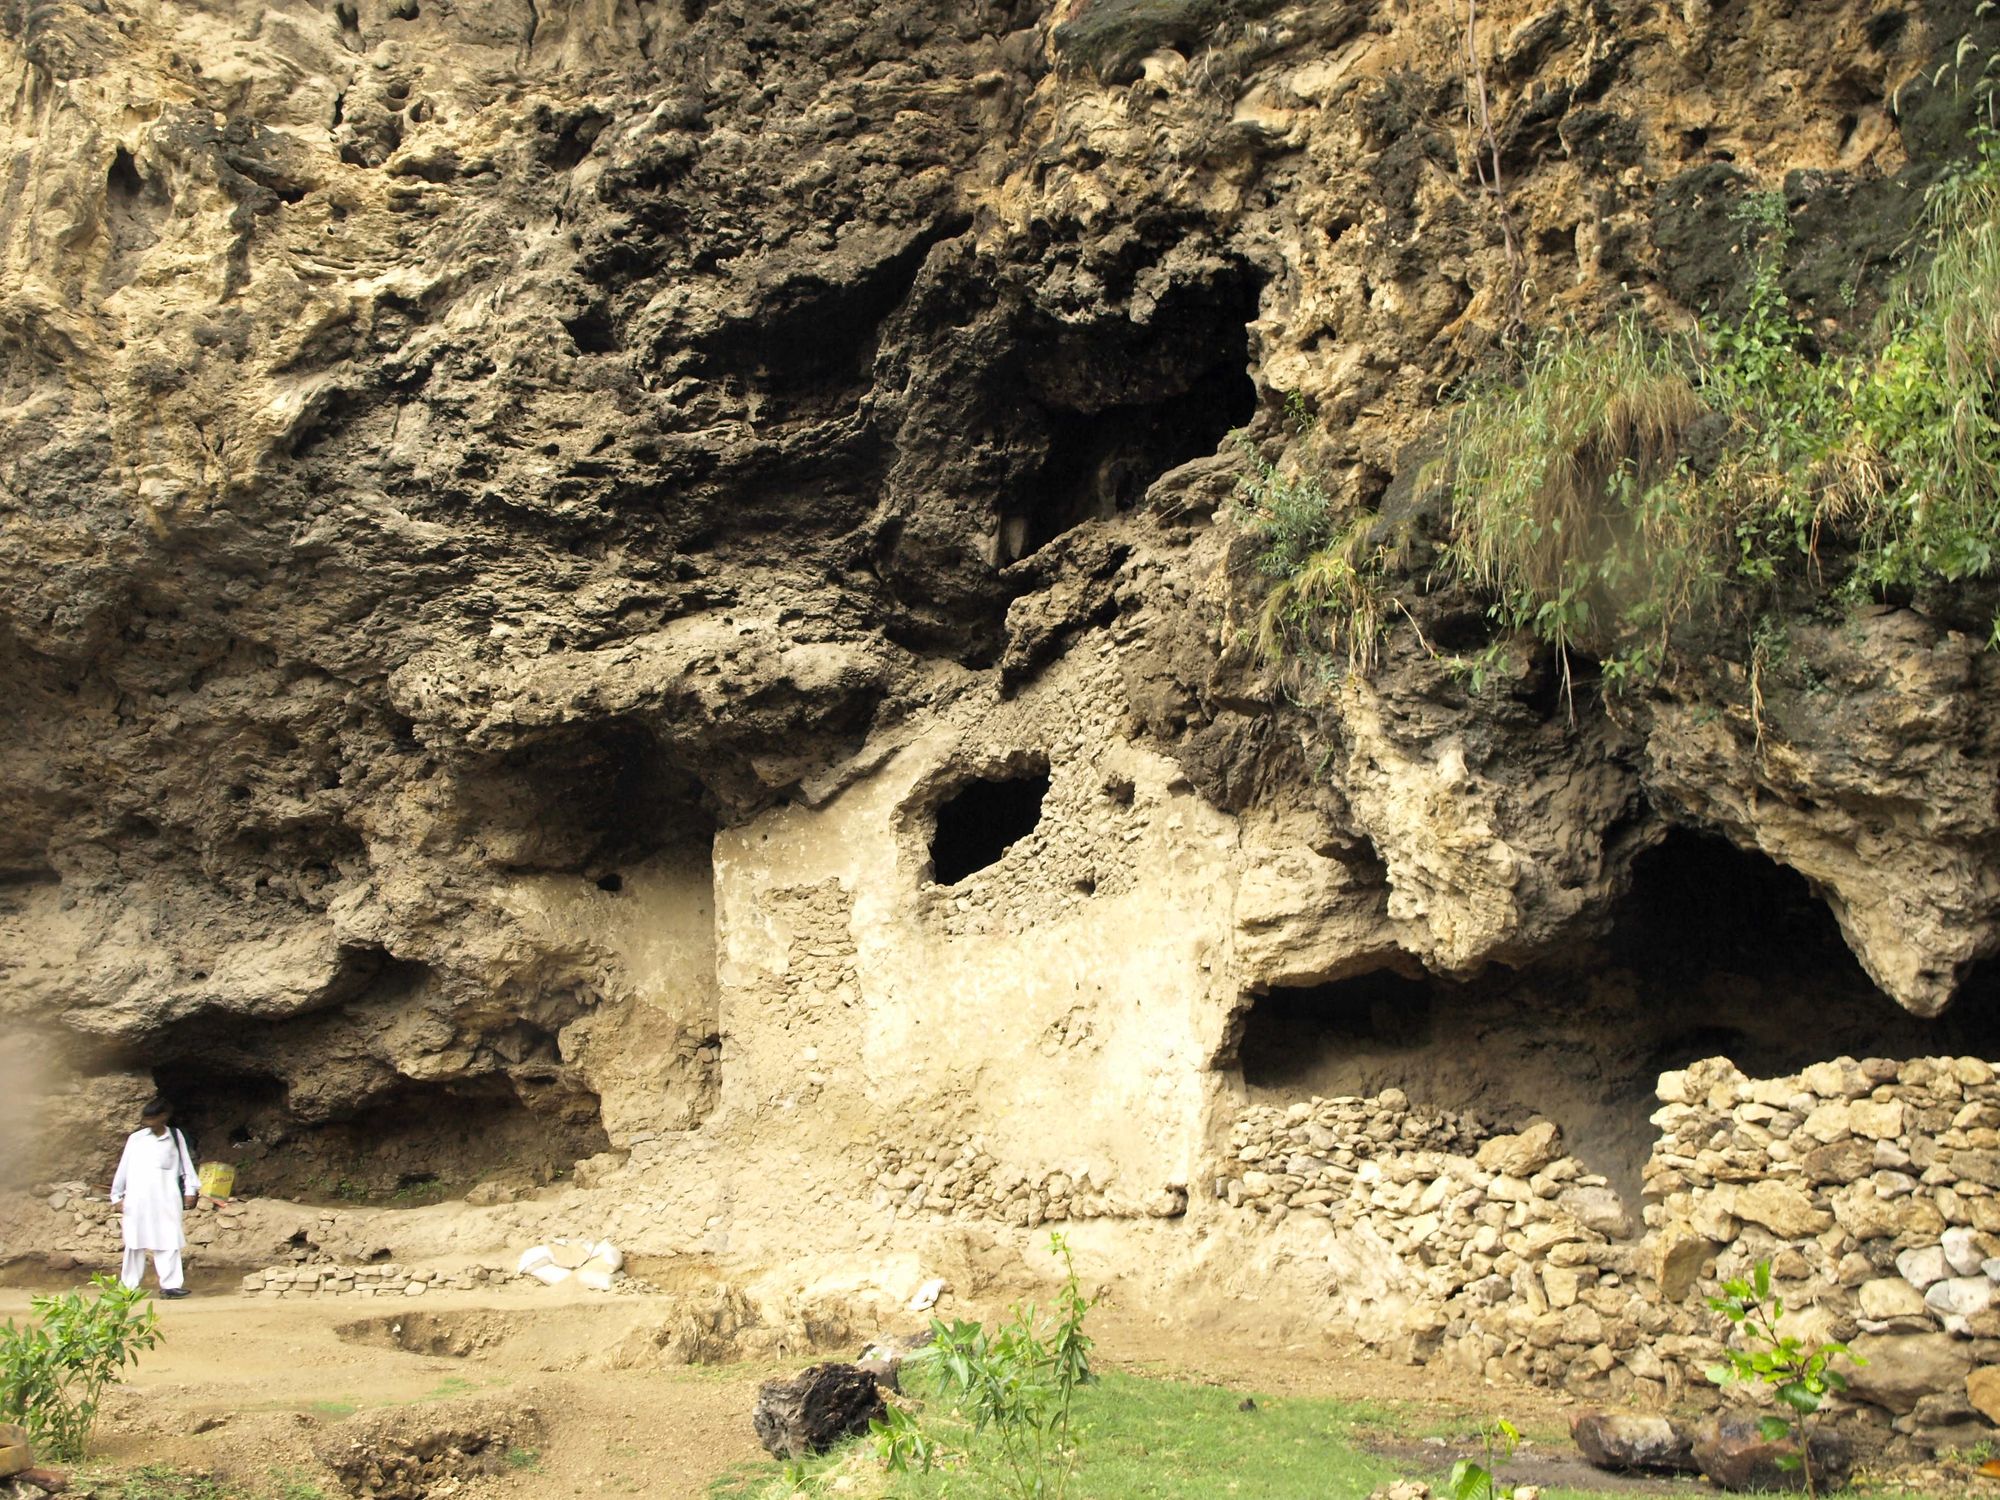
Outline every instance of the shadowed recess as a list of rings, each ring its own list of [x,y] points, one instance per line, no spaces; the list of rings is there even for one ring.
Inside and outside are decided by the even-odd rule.
[[[1039,822],[1044,799],[1051,784],[1046,770],[1006,778],[973,780],[956,791],[938,808],[931,848],[933,879],[940,885],[953,885],[999,860],[1009,847],[1033,831]]]
[[[1632,885],[1605,935],[1519,972],[1496,968],[1464,981],[1381,972],[1316,986],[1273,989],[1247,997],[1235,1059],[1250,1097],[1270,1103],[1402,1088],[1420,1108],[1472,1111],[1495,1125],[1516,1127],[1539,1113],[1558,1121],[1571,1151],[1636,1201],[1640,1170],[1652,1146],[1657,1075],[1705,1057],[1725,1056],[1750,1076],[1778,1076],[1839,1056],[1993,1055],[2000,1042],[2000,983],[1991,972],[1975,972],[1958,1003],[1934,1021],[1912,1016],[1878,991],[1849,951],[1829,910],[1798,873],[1722,841],[1679,830],[1635,861]]]

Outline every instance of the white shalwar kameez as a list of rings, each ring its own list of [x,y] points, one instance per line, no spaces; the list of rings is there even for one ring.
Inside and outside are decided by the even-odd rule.
[[[193,1188],[198,1176],[179,1132],[171,1128],[159,1136],[144,1127],[128,1136],[112,1185],[111,1202],[123,1205],[122,1226],[124,1251],[121,1280],[128,1287],[137,1287],[143,1278],[146,1255],[151,1252],[161,1290],[179,1289],[184,1281],[180,1255],[184,1246],[182,1181]]]

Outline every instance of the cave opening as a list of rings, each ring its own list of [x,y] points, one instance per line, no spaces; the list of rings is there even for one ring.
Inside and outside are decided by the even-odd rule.
[[[186,1056],[153,1068],[154,1085],[168,1099],[198,1159],[227,1161],[236,1168],[236,1195],[274,1197],[309,1204],[366,1203],[403,1207],[442,1202],[488,1182],[523,1191],[565,1178],[575,1162],[609,1148],[595,1095],[580,1089],[522,1091],[501,1074],[443,1081],[404,1080],[366,1100],[323,1118],[306,1118],[291,1106],[291,1089],[273,1074]]]
[[[652,729],[631,719],[613,718],[561,726],[472,770],[462,782],[462,813],[497,865],[511,869],[575,872],[596,882],[611,872],[667,849],[708,849],[717,826],[709,797],[698,779],[672,762]]]
[[[2000,1046],[2000,977],[1976,972],[1953,1007],[1931,1021],[1904,1012],[1874,986],[1847,947],[1829,908],[1798,873],[1720,840],[1678,828],[1634,861],[1631,885],[1604,933],[1519,970],[1493,968],[1465,980],[1381,972],[1309,986],[1273,987],[1246,996],[1237,1018],[1237,1041],[1224,1058],[1255,1103],[1290,1103],[1310,1096],[1373,1095],[1400,1087],[1421,1110],[1474,1113],[1499,1129],[1517,1128],[1539,1113],[1561,1125],[1567,1148],[1637,1207],[1643,1164],[1652,1146],[1657,1075],[1707,1056],[1726,1056],[1751,1077],[1781,1075],[1839,1056],[1995,1055]]]
[[[998,777],[974,779],[958,787],[937,808],[930,848],[932,879],[940,886],[956,885],[978,871],[997,863],[1009,848],[1037,828],[1051,780],[1045,766]]]
[[[1132,509],[1158,477],[1189,461],[1213,454],[1230,432],[1251,422],[1257,408],[1257,390],[1249,369],[1249,325],[1257,316],[1262,284],[1248,267],[1237,265],[1205,282],[1178,287],[1162,301],[1149,323],[1046,331],[1046,352],[1027,367],[1025,399],[1040,416],[1047,444],[1037,472],[1019,483],[1016,500],[1001,516],[1000,561],[1007,564],[1029,555],[1078,525]]]

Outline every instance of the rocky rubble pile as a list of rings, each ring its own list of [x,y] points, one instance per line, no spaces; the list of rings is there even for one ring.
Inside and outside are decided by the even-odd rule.
[[[1896,1060],[1839,1058],[1781,1079],[1751,1079],[1720,1058],[1662,1075],[1655,1123],[1663,1134],[1646,1169],[1648,1241],[1658,1297],[1698,1302],[1717,1278],[1745,1274],[1758,1260],[1770,1260],[1776,1289],[1821,1335],[1847,1339],[1868,1362],[1851,1373],[1853,1397],[1892,1419],[1895,1430],[1939,1448],[1988,1439],[2000,1401],[1981,1402],[2000,1360],[2000,1079],[1987,1061],[1961,1057]]]
[[[478,1480],[500,1474],[523,1460],[531,1462],[546,1432],[539,1410],[491,1398],[476,1398],[462,1401],[362,1412],[327,1430],[314,1446],[318,1456],[337,1476],[346,1492],[362,1500],[426,1500],[455,1493]]]
[[[1556,1125],[1539,1119],[1517,1133],[1497,1133],[1470,1115],[1432,1115],[1414,1111],[1403,1091],[1392,1089],[1372,1098],[1313,1099],[1282,1109],[1260,1106],[1244,1111],[1232,1129],[1233,1159],[1214,1183],[1216,1197],[1275,1219],[1306,1212],[1341,1230],[1365,1228],[1399,1256],[1408,1274],[1410,1354],[1419,1360],[1446,1357],[1486,1376],[1503,1374],[1550,1383],[1591,1383],[1664,1400],[1669,1372],[1648,1342],[1668,1330],[1669,1319],[1633,1294],[1640,1260],[1633,1246],[1615,1242],[1633,1226],[1607,1180],[1563,1153]]]
[[[122,1246],[120,1209],[109,1201],[105,1192],[78,1180],[36,1185],[34,1192],[54,1215],[69,1217],[71,1232],[66,1252],[94,1259],[117,1254]],[[185,1232],[190,1246],[216,1249],[226,1257],[228,1252],[244,1245],[247,1236],[246,1207],[241,1201],[202,1197],[184,1219]]]
[[[1036,1175],[998,1162],[977,1136],[962,1132],[933,1146],[921,1147],[882,1143],[866,1166],[874,1185],[872,1204],[879,1210],[894,1208],[899,1218],[910,1218],[920,1213],[990,1219],[1032,1229],[1045,1222],[1095,1218],[1178,1217],[1186,1208],[1185,1189],[1172,1185],[1138,1198],[1112,1189],[1108,1169],[1079,1166],[1074,1172],[1057,1170]]]

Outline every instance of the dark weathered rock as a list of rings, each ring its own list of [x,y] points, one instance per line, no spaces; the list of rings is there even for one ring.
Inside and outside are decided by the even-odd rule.
[[[1664,1417],[1621,1414],[1587,1411],[1571,1417],[1571,1436],[1586,1459],[1596,1467],[1611,1470],[1636,1470],[1692,1473],[1698,1467],[1693,1456],[1691,1431]]]
[[[1701,1472],[1722,1488],[1739,1491],[1804,1489],[1802,1469],[1782,1466],[1782,1459],[1797,1455],[1797,1446],[1790,1438],[1766,1439],[1755,1415],[1727,1413],[1705,1419],[1695,1431],[1692,1452]],[[1814,1484],[1821,1492],[1844,1485],[1853,1465],[1852,1447],[1844,1436],[1820,1423],[1810,1434],[1809,1443]]]
[[[876,1375],[858,1365],[830,1363],[813,1366],[792,1379],[768,1381],[761,1386],[751,1419],[761,1443],[775,1458],[794,1458],[822,1452],[847,1437],[865,1432],[870,1422],[882,1416],[885,1410]]]

